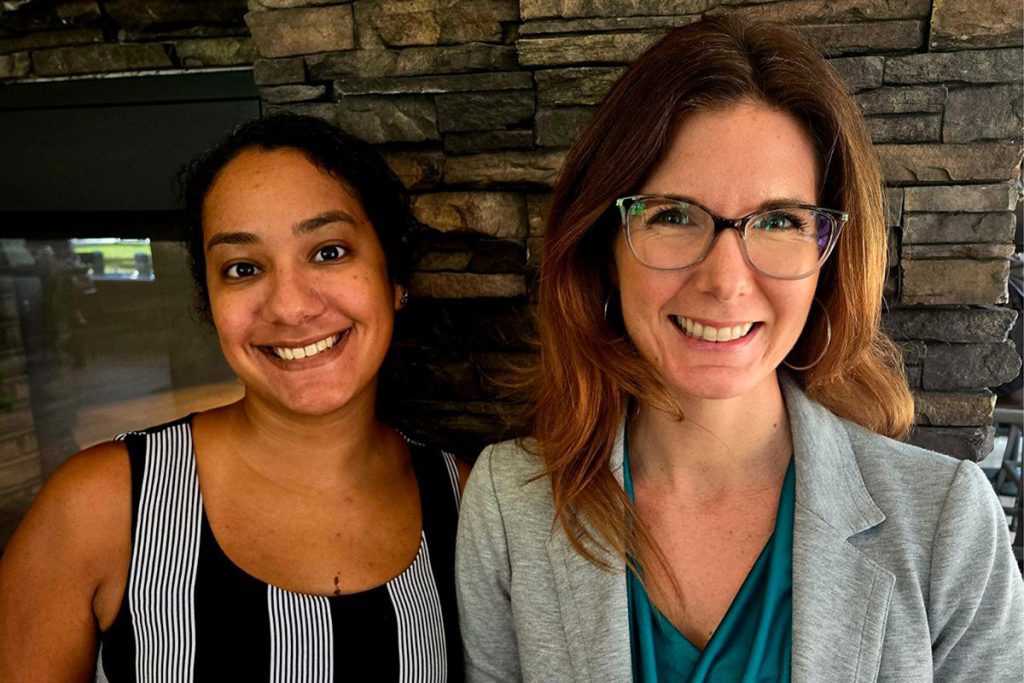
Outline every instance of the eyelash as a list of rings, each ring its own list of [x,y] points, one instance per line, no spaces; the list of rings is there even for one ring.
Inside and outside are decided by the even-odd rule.
[[[311,257],[311,262],[316,263],[328,263],[342,260],[352,252],[349,248],[340,244],[326,244],[315,249]],[[223,274],[226,279],[235,280],[247,279],[255,276],[263,272],[261,268],[250,262],[242,262],[231,263],[222,270]],[[326,250],[336,250],[339,252],[335,258],[323,258],[323,252]],[[251,267],[254,271],[244,275],[237,272],[240,267]]]

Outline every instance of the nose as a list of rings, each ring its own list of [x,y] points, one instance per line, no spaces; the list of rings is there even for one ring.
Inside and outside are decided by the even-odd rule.
[[[270,286],[263,307],[264,317],[268,322],[295,326],[315,317],[325,310],[325,303],[316,285],[316,279],[298,269],[279,269],[268,278]]]
[[[735,229],[727,229],[719,233],[706,257],[696,266],[695,276],[695,284],[699,291],[707,293],[722,301],[730,301],[751,291],[753,284],[753,272],[745,257],[744,245],[740,233]]]

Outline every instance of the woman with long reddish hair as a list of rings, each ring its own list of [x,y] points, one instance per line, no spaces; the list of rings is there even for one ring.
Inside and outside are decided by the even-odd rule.
[[[457,580],[468,680],[1001,680],[1016,679],[1024,663],[1015,642],[1024,626],[1024,594],[999,505],[979,467],[899,442],[912,425],[913,405],[895,344],[879,329],[886,254],[881,175],[863,119],[834,70],[803,40],[781,28],[717,17],[672,32],[638,59],[618,81],[569,155],[551,201],[540,280],[540,358],[532,377],[534,439],[485,449],[467,486],[459,528]]]

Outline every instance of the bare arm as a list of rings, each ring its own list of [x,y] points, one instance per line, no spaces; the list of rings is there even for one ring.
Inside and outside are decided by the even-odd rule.
[[[130,551],[131,489],[129,467],[124,444],[107,442],[73,456],[52,475],[33,504],[0,558],[0,680],[10,683],[22,681],[91,681],[95,664],[99,629],[110,625],[116,614],[124,588]]]

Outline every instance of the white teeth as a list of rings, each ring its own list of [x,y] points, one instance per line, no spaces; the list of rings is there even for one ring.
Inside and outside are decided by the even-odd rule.
[[[332,347],[340,341],[342,334],[336,334],[305,346],[303,347],[270,347],[275,356],[284,360],[295,360],[307,358],[318,354]]]
[[[716,328],[704,325],[683,316],[673,316],[674,322],[687,336],[708,341],[719,342],[726,342],[741,338],[749,333],[754,323],[750,322],[730,327]]]

